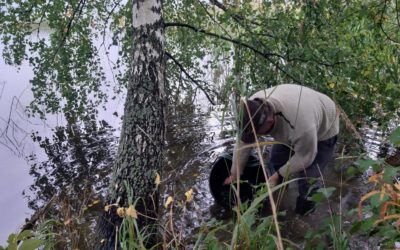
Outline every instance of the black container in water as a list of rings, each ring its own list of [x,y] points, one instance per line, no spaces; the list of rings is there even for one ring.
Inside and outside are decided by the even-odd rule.
[[[211,166],[212,168],[210,175],[209,181],[210,191],[216,202],[218,204],[224,207],[229,208],[236,204],[236,196],[232,185],[223,185],[224,180],[230,175],[230,170],[232,163],[232,153],[226,153],[226,154],[219,156]],[[265,181],[265,179],[260,161],[254,155],[250,155],[249,159],[246,165],[241,177],[240,190],[240,198],[242,203],[248,200],[252,200],[253,196],[256,191],[253,185],[257,185]]]

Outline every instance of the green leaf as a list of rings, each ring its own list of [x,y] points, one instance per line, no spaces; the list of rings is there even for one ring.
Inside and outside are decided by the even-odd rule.
[[[371,217],[371,218],[366,219],[362,221],[361,220],[360,227],[361,231],[366,232],[372,229],[374,226],[375,219]]]
[[[38,248],[43,243],[42,240],[35,239],[33,238],[29,238],[31,239],[24,240],[20,247],[19,246],[18,250],[34,250]]]
[[[311,200],[317,202],[317,203],[321,201],[323,197],[322,193],[318,192],[314,194],[311,198]]]
[[[320,241],[317,246],[316,249],[317,250],[322,250],[326,249],[326,247],[325,242],[322,242]]]
[[[352,217],[357,215],[358,211],[358,209],[356,208],[352,208],[354,209],[350,209],[347,213],[347,216]]]
[[[349,179],[353,178],[359,171],[358,170],[358,169],[352,166],[351,166],[347,168],[346,171],[346,177]]]
[[[380,206],[388,199],[387,195],[384,195],[381,200],[381,195],[382,194],[378,193],[376,194],[372,196],[371,196],[370,200],[371,206],[376,208]]]
[[[392,133],[389,137],[389,141],[395,145],[400,145],[400,127],[397,127]]]
[[[328,199],[333,193],[336,189],[335,187],[329,187],[327,188],[320,188],[317,192],[321,193],[321,195],[322,193],[324,197]]]
[[[368,167],[373,167],[375,171],[375,167],[378,166],[379,166],[380,162],[376,160],[368,159],[361,159],[357,161],[357,162],[359,166],[361,171],[363,172],[368,170],[370,168]]]
[[[245,223],[246,223],[248,227],[250,227],[254,225],[256,221],[255,214],[253,213],[246,213],[242,218]]]
[[[353,223],[351,228],[349,232],[351,233],[349,234],[353,234],[356,233],[361,229],[362,221],[358,221],[354,223]]]
[[[385,166],[384,172],[383,179],[385,183],[392,183],[394,178],[396,177],[398,169],[388,166],[386,168]]]
[[[10,234],[7,241],[8,244],[8,248],[6,249],[11,250],[17,250],[17,235],[15,234]]]
[[[314,234],[312,231],[307,231],[304,237],[306,239],[311,239]]]
[[[33,236],[33,234],[31,230],[26,230],[22,231],[22,232],[18,234],[17,238],[17,242],[18,241],[24,240]]]

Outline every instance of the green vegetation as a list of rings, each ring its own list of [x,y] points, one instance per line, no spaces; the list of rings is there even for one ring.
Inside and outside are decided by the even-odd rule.
[[[191,95],[198,90],[204,91],[211,103],[219,101],[228,109],[230,95],[247,96],[256,90],[282,83],[292,82],[314,88],[332,97],[340,107],[343,119],[342,133],[343,149],[351,143],[351,151],[347,151],[340,157],[363,157],[362,149],[355,144],[356,131],[363,124],[377,121],[384,129],[399,107],[400,87],[400,23],[399,18],[400,4],[399,0],[356,0],[352,1],[326,0],[287,1],[283,0],[259,1],[235,1],[165,0],[163,5],[165,28],[165,57],[167,61],[165,72],[166,103],[172,105],[180,103],[184,95]],[[132,27],[132,1],[97,1],[75,0],[68,1],[0,0],[0,38],[4,46],[3,57],[6,63],[17,66],[27,61],[33,68],[34,76],[31,82],[34,99],[28,108],[30,115],[45,119],[46,115],[61,112],[71,125],[84,121],[88,114],[104,107],[107,101],[121,95],[129,84],[134,49]],[[274,210],[275,217],[260,217],[258,211],[264,199],[271,196],[266,187],[253,202],[236,208],[233,222],[212,221],[200,227],[193,245],[193,249],[283,249],[347,249],[351,235],[378,236],[382,246],[390,248],[400,240],[399,224],[400,218],[400,185],[396,177],[399,170],[382,160],[362,159],[346,170],[348,175],[357,175],[372,166],[377,174],[370,178],[371,190],[360,199],[359,206],[346,214],[336,213],[332,210],[325,226],[304,234],[303,242],[293,242],[280,234],[279,212]],[[56,215],[41,222],[35,230],[39,232],[43,227],[48,229],[42,238],[30,231],[10,235],[8,249],[33,249],[39,246],[52,249],[61,241],[65,244],[71,243],[72,234],[60,235],[71,226],[66,218],[60,225],[60,216]],[[145,249],[146,228],[138,228],[136,211],[132,201],[129,206],[115,209],[123,219],[118,236],[120,247],[124,249]],[[171,197],[165,205],[166,224],[160,223],[162,248],[177,249],[187,246],[180,230],[174,229],[173,216],[182,216],[191,199],[181,200],[179,210]],[[325,203],[336,190],[326,185],[312,198]],[[398,128],[389,138],[393,146],[400,146],[400,131]],[[350,230],[345,226],[343,220],[356,214],[360,217],[352,220]],[[104,50],[110,68],[106,69],[99,56]],[[106,70],[112,70],[113,79],[106,79]],[[53,195],[42,194],[41,200],[49,200]],[[112,51],[118,51],[118,58],[109,58]],[[160,175],[156,173],[156,183],[160,184]],[[86,205],[77,204],[76,211]],[[49,30],[45,36],[41,32],[45,29]],[[39,143],[51,145],[38,139]],[[57,223],[48,223],[55,218]]]
[[[0,247],[1,250],[5,249],[10,250],[33,250],[43,245],[43,241],[35,237],[32,231],[28,230],[27,230],[17,234],[10,234],[7,241],[8,245],[6,248]]]
[[[369,178],[369,182],[373,184],[372,190],[363,196],[360,201],[356,211],[360,221],[355,222],[351,229],[351,233],[359,233],[369,235],[367,236],[375,235],[379,236],[380,244],[385,248],[393,248],[396,242],[400,242],[400,231],[399,227],[400,219],[400,184],[398,178],[399,169],[391,166],[385,163],[384,159],[372,160],[359,160],[360,169],[363,169],[372,166],[375,172],[378,173]],[[389,138],[394,145],[399,146],[400,144],[400,128],[397,128],[391,135]]]
[[[400,41],[398,18],[398,1],[310,1],[243,1],[205,2],[194,0],[180,1],[164,1],[167,62],[167,93],[171,100],[176,100],[175,95],[196,88],[203,90],[212,98],[217,96],[226,98],[232,91],[246,95],[257,89],[286,82],[293,82],[309,86],[333,96],[357,126],[367,116],[383,122],[388,120],[392,111],[397,107],[399,64],[398,45]],[[89,107],[96,107],[114,96],[113,91],[99,87],[114,85],[117,94],[128,84],[132,35],[129,31],[131,26],[131,2],[73,1],[67,3],[60,1],[41,3],[34,1],[4,1],[0,3],[1,40],[4,45],[3,56],[7,63],[19,65],[25,60],[33,66],[35,75],[32,84],[35,98],[31,105],[31,112],[45,116],[47,112],[64,112],[76,117]],[[119,57],[110,61],[116,82],[109,82],[105,77],[105,70],[100,63],[99,52],[103,48],[107,53],[115,48],[119,50]],[[213,83],[203,80],[210,70],[214,72]],[[50,29],[49,39],[39,33],[44,29]]]

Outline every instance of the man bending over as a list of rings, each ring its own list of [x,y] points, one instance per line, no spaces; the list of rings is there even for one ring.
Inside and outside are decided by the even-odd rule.
[[[231,174],[224,182],[225,186],[240,177],[248,160],[251,149],[250,145],[256,146],[254,136],[270,134],[277,142],[283,143],[273,145],[270,152],[268,163],[271,169],[276,170],[268,179],[271,186],[275,186],[285,178],[295,173],[299,173],[301,178],[298,182],[298,190],[299,194],[296,205],[296,213],[303,215],[314,209],[315,203],[307,199],[321,186],[319,180],[311,187],[310,180],[320,177],[324,168],[329,162],[333,154],[339,131],[339,114],[334,103],[329,97],[310,88],[293,84],[283,84],[257,92],[248,99],[241,102],[240,107],[243,111],[241,126],[240,141],[235,145],[231,170]]]

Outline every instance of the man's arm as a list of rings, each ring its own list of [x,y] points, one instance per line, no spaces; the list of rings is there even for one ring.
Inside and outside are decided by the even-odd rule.
[[[298,172],[303,171],[311,165],[317,153],[317,138],[316,131],[311,130],[305,133],[294,142],[294,150],[295,154],[291,157],[287,163],[279,169],[279,174],[284,177],[287,175]]]
[[[251,145],[251,143],[245,143],[239,139],[238,139],[235,145],[233,152],[232,164],[231,169],[231,174],[224,182],[225,185],[229,184],[235,180],[239,180],[241,175],[248,160],[252,149],[249,145]]]

